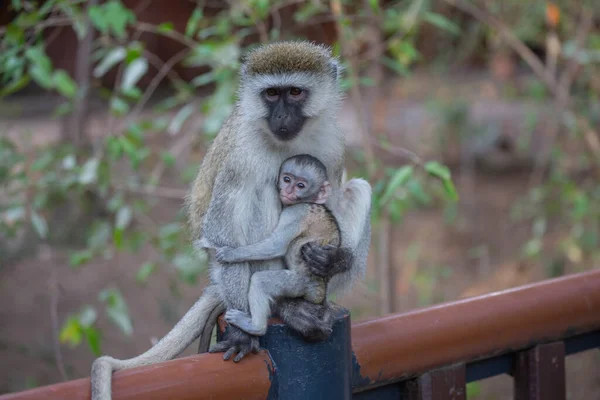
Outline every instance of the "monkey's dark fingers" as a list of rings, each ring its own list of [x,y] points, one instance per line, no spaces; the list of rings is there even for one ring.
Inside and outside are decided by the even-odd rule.
[[[249,345],[248,347],[242,348],[234,359],[233,358],[234,363],[238,363],[244,357],[249,353],[250,353],[252,349],[251,348]]]
[[[319,264],[323,264],[327,263],[328,255],[327,257],[327,252],[323,251],[322,248],[311,242],[305,244],[301,249],[302,256],[305,262]]]
[[[231,346],[223,356],[223,360],[227,361],[228,360],[236,353],[240,350],[237,345],[232,347]],[[236,361],[239,357],[239,353],[234,360],[234,362],[238,362],[240,360]],[[242,354],[243,350],[239,352]]]
[[[209,350],[210,353],[224,352],[231,348],[231,343],[226,341],[222,341],[224,342],[219,342],[212,345]]]

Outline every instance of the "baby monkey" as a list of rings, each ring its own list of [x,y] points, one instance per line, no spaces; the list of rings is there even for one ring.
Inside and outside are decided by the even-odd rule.
[[[332,265],[326,277],[312,274],[301,253],[302,245],[311,242],[324,246],[340,247],[341,243],[341,234],[337,221],[329,209],[324,206],[332,190],[331,185],[327,180],[326,168],[321,161],[309,155],[297,155],[284,161],[280,168],[277,185],[281,202],[284,207],[277,226],[270,236],[259,242],[241,247],[217,247],[215,255],[217,261],[222,263],[272,259],[285,256],[286,270],[268,270],[256,272],[252,275],[248,294],[250,315],[240,310],[230,309],[225,313],[225,320],[252,335],[265,335],[268,319],[271,314],[271,302],[280,297],[293,298],[303,298],[311,303],[321,304],[326,300],[328,280],[334,275],[346,271],[351,263],[343,262]]]

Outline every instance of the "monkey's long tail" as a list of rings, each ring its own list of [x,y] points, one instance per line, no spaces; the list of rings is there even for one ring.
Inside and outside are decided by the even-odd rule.
[[[208,348],[211,332],[217,316],[224,311],[225,307],[219,295],[215,286],[208,286],[200,298],[168,334],[163,337],[157,344],[141,355],[127,360],[121,360],[106,356],[100,357],[93,362],[91,373],[91,388],[92,400],[111,400],[111,384],[112,372],[156,363],[173,359],[186,349],[189,345],[201,335],[200,351],[204,347]]]

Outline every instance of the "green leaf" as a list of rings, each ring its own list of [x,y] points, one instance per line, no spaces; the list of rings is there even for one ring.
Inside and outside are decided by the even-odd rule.
[[[109,318],[116,326],[120,328],[123,333],[128,336],[131,336],[133,329],[126,303],[119,290],[115,288],[110,288],[102,290],[99,296],[100,301],[106,303],[106,310]]]
[[[66,71],[62,70],[58,70],[54,72],[53,78],[53,82],[58,92],[62,95],[69,98],[73,98],[77,92],[77,85],[73,79],[68,75]]]
[[[538,238],[534,238],[526,243],[523,249],[523,252],[526,257],[532,258],[540,254],[540,253],[542,249],[542,243],[540,239]]]
[[[126,101],[121,98],[117,96],[115,96],[111,98],[110,107],[111,112],[119,116],[125,115],[129,110],[129,105]]]
[[[381,59],[381,63],[387,67],[391,69],[400,75],[404,76],[408,76],[410,73],[409,69],[407,67],[396,60],[386,56],[382,56]]]
[[[28,76],[23,76],[19,78],[12,81],[0,89],[0,97],[4,97],[8,95],[12,94],[20,90],[29,84],[32,79]]]
[[[146,59],[143,58],[139,58],[132,61],[127,67],[124,72],[123,78],[121,86],[121,90],[126,91],[131,90],[148,70],[148,63]]]
[[[91,305],[86,305],[80,312],[78,316],[79,323],[83,328],[87,328],[91,326],[95,323],[97,317],[97,313],[94,307],[90,306]]]
[[[445,17],[443,15],[429,12],[424,14],[423,19],[433,25],[441,29],[449,32],[455,35],[460,35],[460,27]]]
[[[35,11],[30,11],[21,13],[14,19],[14,23],[18,26],[23,29],[27,29],[32,27],[39,23],[43,16],[39,11]]]
[[[185,121],[192,115],[195,110],[195,103],[191,103],[181,108],[172,120],[167,129],[167,132],[172,135],[179,133]]]
[[[141,266],[136,275],[136,281],[140,284],[142,284],[146,282],[149,277],[154,271],[156,267],[156,263],[148,262],[146,262]]]
[[[80,7],[76,4],[70,2],[62,1],[57,4],[57,5],[60,10],[67,16],[72,20],[72,26],[77,36],[78,40],[82,40],[86,36],[88,29],[87,22],[85,19]],[[51,4],[54,2],[46,2]]]
[[[451,178],[451,174],[450,169],[435,161],[430,161],[425,164],[424,167],[428,174],[442,180],[443,185],[446,193],[452,201],[458,201],[458,195],[454,185]]]
[[[98,175],[99,159],[95,158],[90,158],[84,165],[79,176],[79,183],[83,185],[87,185],[96,182]]]
[[[21,221],[26,217],[26,211],[24,206],[15,206],[17,207],[12,207],[3,212],[1,221],[10,227],[19,221]]]
[[[123,248],[123,240],[124,230],[122,229],[115,229],[113,232],[113,240],[114,244],[117,249],[122,250]]]
[[[390,180],[388,185],[384,193],[381,198],[380,203],[381,206],[385,205],[400,186],[402,185],[413,175],[414,167],[408,165],[398,168]]]
[[[213,71],[212,71],[205,73],[198,76],[193,79],[192,79],[191,83],[194,87],[198,87],[206,85],[214,81],[215,81],[216,75]]]
[[[93,327],[87,327],[82,329],[84,335],[89,348],[96,357],[101,356],[100,336],[99,330]]]
[[[69,255],[69,262],[72,267],[77,267],[82,265],[88,262],[93,258],[93,254],[91,250],[87,249],[86,250],[78,251],[74,252]]]
[[[39,64],[33,64],[29,69],[29,74],[34,81],[43,88],[47,90],[53,88],[53,78],[50,70],[44,68]]]
[[[425,163],[424,168],[429,174],[438,178],[444,181],[451,179],[451,174],[449,169],[445,166],[435,161],[432,161]]]
[[[371,77],[365,76],[359,78],[359,83],[364,86],[370,87],[375,85],[375,80]]]
[[[94,6],[90,8],[88,14],[93,25],[102,33],[107,33],[109,29],[109,24],[104,15],[103,10],[101,6]]]
[[[369,5],[371,9],[375,12],[379,12],[380,11],[380,7],[379,2],[378,0],[369,0]]]
[[[96,67],[93,72],[94,77],[98,78],[103,76],[105,74],[113,67],[124,59],[127,53],[124,47],[118,47],[111,50],[102,60]]]
[[[11,0],[11,4],[13,8],[14,11],[20,11],[22,7],[22,3],[21,0]]]
[[[45,239],[47,237],[48,231],[48,226],[46,221],[44,217],[39,214],[34,210],[32,210],[31,215],[31,221],[34,228],[37,234],[41,239]]]
[[[203,12],[202,9],[196,8],[192,13],[187,23],[185,32],[185,36],[190,37],[192,37],[197,29],[199,23],[203,16]]]
[[[407,189],[411,195],[413,195],[421,204],[426,205],[430,205],[432,200],[430,196],[424,191],[420,181],[416,179],[411,179],[407,184]]]
[[[25,35],[25,31],[13,23],[7,25],[4,37],[8,43],[16,45],[21,45],[24,43]]]
[[[59,341],[64,344],[65,343],[72,347],[76,346],[81,342],[82,338],[82,333],[81,326],[77,317],[71,317],[68,318],[68,319],[61,329],[59,336]]]
[[[41,171],[45,170],[50,167],[54,159],[52,154],[49,152],[44,152],[40,157],[35,160],[31,167],[32,171]]]
[[[173,166],[175,163],[176,159],[174,155],[167,151],[163,151],[165,152],[161,152],[160,156],[166,166],[169,167]]]
[[[446,193],[451,201],[458,201],[459,197],[455,187],[452,181],[450,180],[446,180],[442,182]]]
[[[132,211],[130,207],[126,206],[121,208],[120,208],[116,216],[116,227],[119,229],[124,229],[128,226],[132,219]]]
[[[173,31],[174,29],[174,24],[171,22],[164,22],[157,26],[157,28],[158,32],[163,33],[168,33]]]
[[[98,6],[91,7],[89,11],[89,16],[91,21],[101,33],[107,33],[111,32],[121,39],[125,38],[125,30],[128,24],[135,22],[136,18],[134,13],[123,5],[120,1],[112,0]]]
[[[544,234],[546,231],[546,220],[543,218],[537,218],[534,223],[532,229],[533,236],[536,237],[541,238]]]
[[[125,61],[127,65],[128,65],[135,60],[141,57],[142,57],[144,50],[144,44],[140,42],[136,41],[131,43],[127,46],[127,56],[126,54]]]

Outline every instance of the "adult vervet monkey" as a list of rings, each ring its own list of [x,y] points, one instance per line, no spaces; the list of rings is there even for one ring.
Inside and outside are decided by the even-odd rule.
[[[281,163],[289,157],[300,154],[309,154],[321,160],[329,172],[334,195],[329,198],[327,205],[338,221],[342,237],[342,247],[322,247],[309,243],[302,249],[305,260],[316,274],[327,275],[328,266],[348,259],[352,264],[348,271],[331,277],[328,288],[329,293],[346,289],[358,278],[364,275],[370,238],[370,215],[350,215],[343,199],[344,194],[339,191],[344,163],[344,136],[337,123],[337,114],[342,96],[338,85],[339,67],[327,48],[306,42],[281,42],[260,47],[247,54],[241,69],[239,97],[232,114],[224,124],[204,158],[188,199],[189,218],[194,239],[201,239],[216,247],[238,247],[259,241],[268,236],[276,226],[281,212],[281,205],[275,183]],[[92,399],[110,399],[110,384],[112,371],[165,361],[175,357],[201,335],[201,342],[207,343],[217,315],[227,309],[248,310],[248,290],[252,272],[285,268],[281,259],[220,265],[211,253],[211,283],[196,303],[166,336],[144,354],[129,360],[118,360],[105,356],[96,360],[92,367]],[[314,304],[301,299],[280,299],[275,306],[275,311],[285,323],[308,339],[323,339],[331,332],[332,320],[328,304]],[[235,363],[247,354],[258,350],[258,338],[231,326],[227,339],[217,344],[210,351],[225,351],[225,361],[236,353]]]

